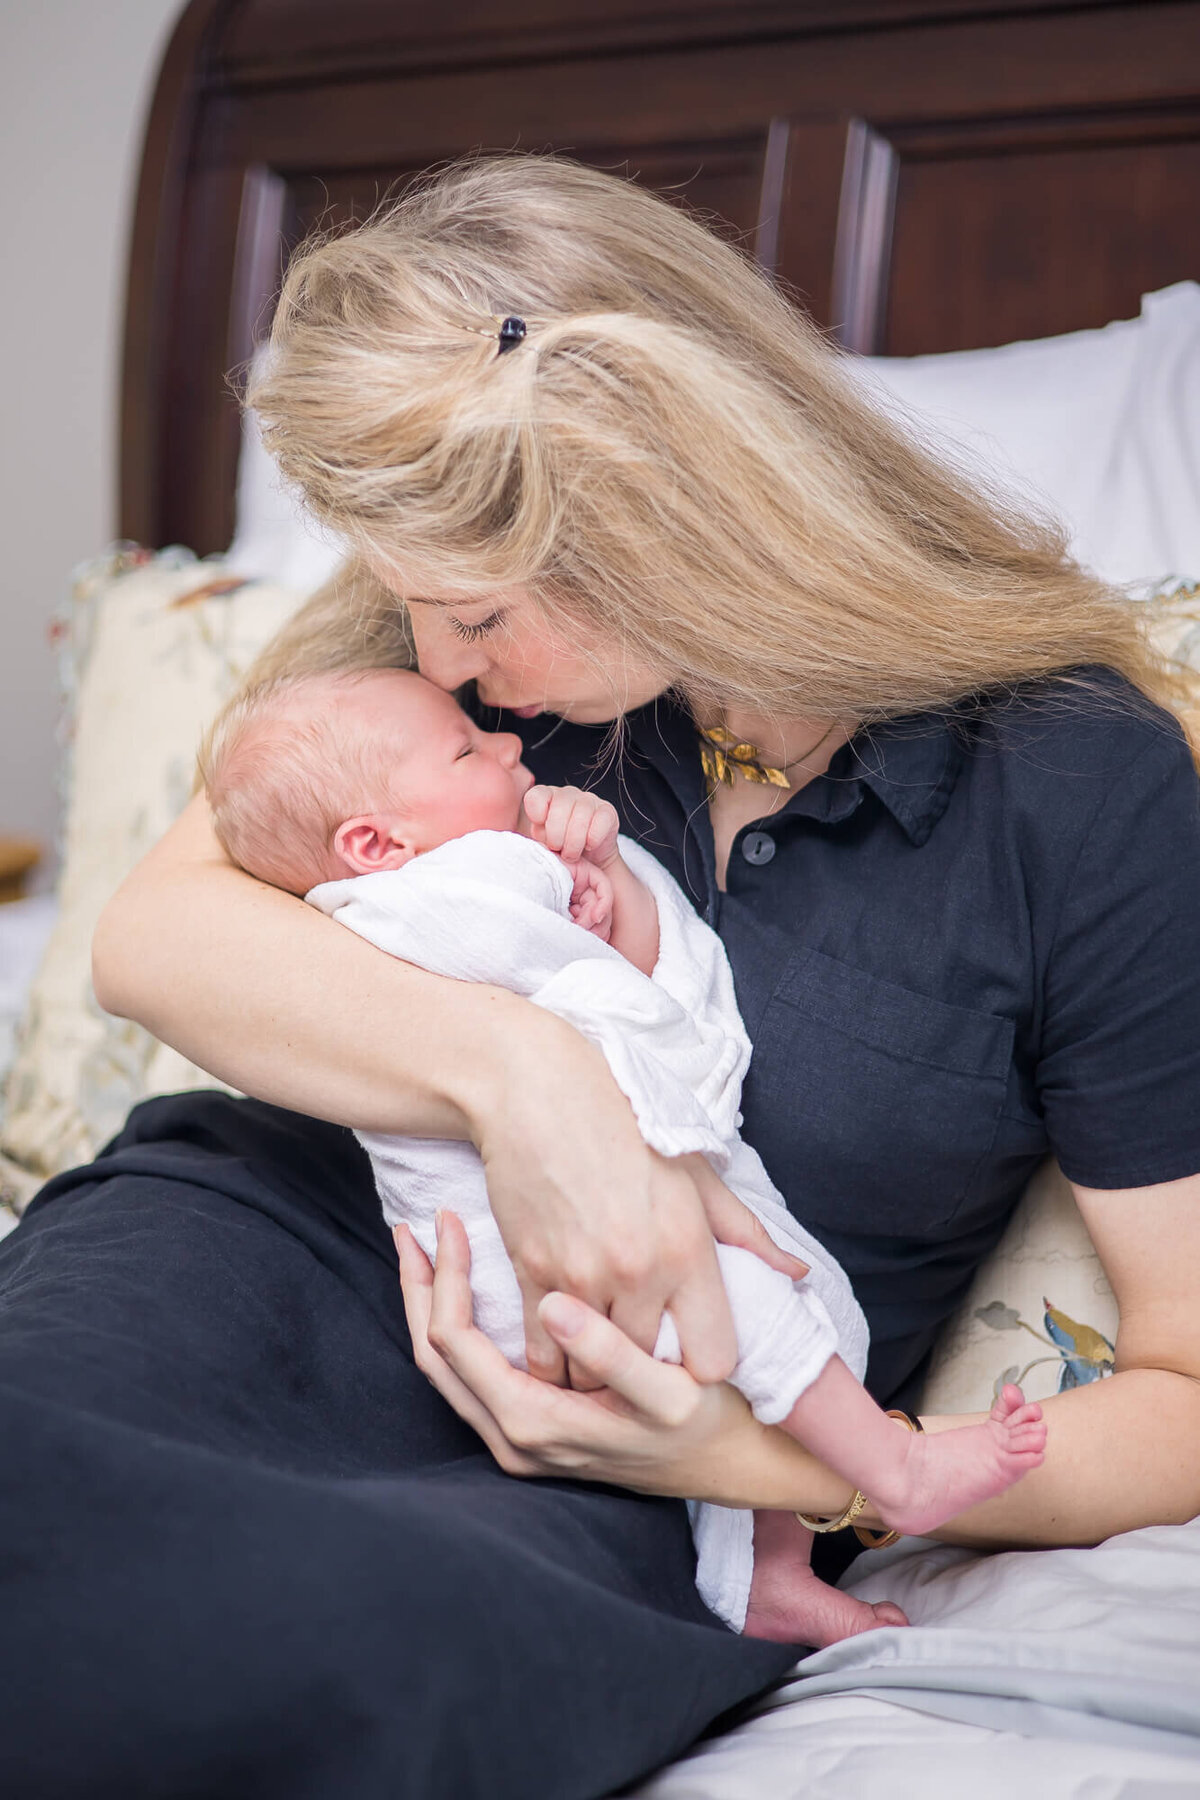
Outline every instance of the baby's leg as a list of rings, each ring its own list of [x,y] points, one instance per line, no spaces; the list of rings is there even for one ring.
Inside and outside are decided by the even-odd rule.
[[[754,1571],[744,1633],[752,1637],[822,1648],[847,1637],[887,1626],[905,1626],[909,1622],[900,1608],[889,1602],[873,1604],[858,1600],[823,1582],[812,1571],[810,1558],[813,1536],[791,1512],[757,1511],[754,1516]]]
[[[925,1534],[964,1510],[1004,1491],[1043,1462],[1046,1432],[1040,1405],[1025,1402],[1020,1388],[1007,1384],[985,1422],[932,1434],[911,1433],[899,1427],[873,1401],[839,1357],[834,1356],[797,1401],[782,1428],[867,1495],[887,1527],[915,1535]]]

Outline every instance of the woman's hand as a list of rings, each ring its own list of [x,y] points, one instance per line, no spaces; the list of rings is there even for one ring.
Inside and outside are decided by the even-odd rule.
[[[553,1290],[571,1294],[611,1321],[643,1351],[652,1351],[664,1311],[672,1312],[685,1366],[701,1383],[723,1382],[737,1363],[736,1338],[713,1239],[753,1251],[795,1280],[807,1267],[777,1248],[757,1218],[723,1185],[702,1156],[667,1159],[650,1150],[601,1052],[572,1027],[537,1008],[528,1008],[521,1028],[496,1061],[497,1075],[475,1109],[473,1133],[485,1166],[490,1202],[523,1295],[528,1367],[539,1378],[562,1384],[567,1373],[562,1350],[538,1314],[541,1300]],[[585,1371],[571,1367],[575,1386],[591,1385]]]
[[[559,1292],[544,1297],[539,1308],[541,1324],[603,1391],[578,1394],[537,1380],[513,1367],[473,1322],[469,1277],[470,1253],[466,1232],[456,1215],[446,1212],[439,1221],[437,1275],[405,1225],[395,1231],[405,1306],[417,1365],[453,1408],[476,1430],[506,1473],[522,1476],[561,1476],[609,1482],[644,1492],[703,1498],[727,1471],[738,1434],[762,1434],[743,1400],[728,1385],[701,1385],[680,1366],[654,1361],[610,1322],[579,1301]]]

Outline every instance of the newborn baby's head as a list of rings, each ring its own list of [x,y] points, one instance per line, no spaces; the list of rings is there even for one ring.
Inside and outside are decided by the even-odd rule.
[[[301,896],[322,881],[400,867],[412,857],[475,829],[523,830],[522,800],[535,778],[521,762],[522,742],[515,734],[481,731],[449,695],[414,672],[378,669],[342,674],[322,674],[274,682],[234,702],[215,724],[199,754],[199,767],[218,838],[233,861],[260,879]]]

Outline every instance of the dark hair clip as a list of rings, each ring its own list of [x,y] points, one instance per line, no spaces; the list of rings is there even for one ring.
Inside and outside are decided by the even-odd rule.
[[[498,354],[501,355],[521,343],[527,335],[527,328],[525,320],[515,315],[507,315],[500,323],[498,335]]]

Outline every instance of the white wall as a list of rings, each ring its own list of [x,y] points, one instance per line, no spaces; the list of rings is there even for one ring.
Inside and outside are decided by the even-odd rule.
[[[183,0],[0,0],[0,177],[3,199],[3,267],[0,273],[0,531],[0,833],[32,834],[51,848],[57,819],[55,727],[58,709],[55,668],[47,641],[48,622],[65,597],[71,567],[112,540],[116,527],[117,389],[126,258],[141,137],[158,64]]]

